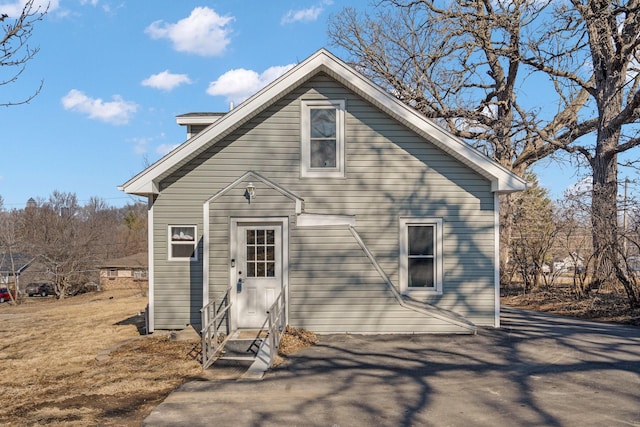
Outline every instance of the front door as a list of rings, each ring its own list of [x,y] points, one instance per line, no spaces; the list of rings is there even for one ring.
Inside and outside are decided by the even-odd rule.
[[[237,241],[236,295],[237,313],[237,328],[259,328],[265,323],[267,311],[281,291],[282,287],[282,224],[277,223],[265,224],[246,224],[238,223],[236,235]]]

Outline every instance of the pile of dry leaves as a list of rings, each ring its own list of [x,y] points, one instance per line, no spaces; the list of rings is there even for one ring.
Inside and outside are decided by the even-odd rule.
[[[316,334],[301,328],[296,328],[287,326],[284,334],[281,339],[278,352],[280,356],[285,357],[303,349],[314,345],[318,343],[318,338]]]
[[[501,303],[505,305],[585,319],[597,321],[613,322],[640,326],[640,308],[630,309],[626,296],[621,290],[605,287],[593,291],[587,297],[577,297],[570,286],[562,285],[555,285],[533,291],[525,294],[518,287],[502,287]]]

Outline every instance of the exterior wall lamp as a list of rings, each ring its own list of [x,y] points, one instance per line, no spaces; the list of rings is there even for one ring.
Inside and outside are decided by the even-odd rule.
[[[249,202],[250,204],[251,202],[251,200],[255,198],[255,187],[253,183],[251,182],[247,185],[245,193],[245,198],[247,198]]]

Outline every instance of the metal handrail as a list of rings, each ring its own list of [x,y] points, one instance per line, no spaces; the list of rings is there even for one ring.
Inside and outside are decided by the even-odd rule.
[[[268,333],[267,339],[269,340],[270,353],[269,356],[269,366],[273,365],[282,334],[285,329],[285,313],[286,307],[285,292],[282,291],[276,298],[271,306],[267,311]]]
[[[202,363],[203,368],[207,368],[213,361],[220,347],[220,325],[224,322],[220,319],[227,317],[231,306],[231,302],[229,296],[232,288],[229,286],[221,298],[214,298],[210,301],[200,310],[201,317]],[[229,323],[227,320],[226,325],[226,333],[228,336],[229,330]]]

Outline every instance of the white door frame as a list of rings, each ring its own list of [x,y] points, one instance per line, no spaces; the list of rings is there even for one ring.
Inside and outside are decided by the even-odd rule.
[[[286,301],[285,314],[285,324],[288,324],[288,304],[289,298],[288,291],[289,253],[289,217],[234,217],[230,218],[229,237],[229,264],[230,268],[229,281],[229,285],[231,289],[230,296],[231,307],[230,326],[231,331],[235,331],[238,325],[237,292],[237,277],[238,267],[237,263],[231,261],[238,259],[237,254],[238,248],[237,233],[238,225],[246,223],[270,225],[274,224],[281,226],[282,252],[282,285],[281,292],[284,292]]]

